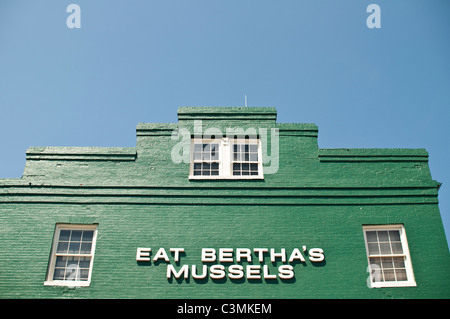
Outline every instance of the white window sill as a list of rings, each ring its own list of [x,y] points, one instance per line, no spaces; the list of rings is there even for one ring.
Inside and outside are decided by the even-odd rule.
[[[371,288],[379,288],[398,287],[415,287],[418,285],[414,282],[409,282],[406,281],[402,282],[381,282],[371,283]]]
[[[57,281],[46,281],[44,282],[44,286],[57,286],[76,287],[86,287],[90,286],[90,282],[88,281],[59,281],[55,280]]]

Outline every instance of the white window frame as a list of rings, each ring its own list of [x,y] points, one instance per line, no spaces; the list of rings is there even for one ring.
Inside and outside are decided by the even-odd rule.
[[[51,254],[49,262],[46,281],[44,283],[45,286],[57,286],[80,287],[85,287],[90,285],[93,266],[95,250],[97,235],[97,225],[93,224],[56,224],[52,247]],[[87,280],[78,280],[74,279],[68,280],[55,280],[53,279],[56,261],[58,256],[77,257],[90,257],[90,262],[88,276]],[[60,235],[62,230],[94,230],[93,234],[91,248],[91,252],[88,254],[84,254],[78,253],[79,254],[64,253],[66,254],[57,253],[57,248],[59,241]]]
[[[259,138],[229,138],[226,137],[222,138],[212,139],[192,138],[191,141],[190,158],[189,179],[196,180],[238,179],[241,180],[263,179],[262,150],[261,142]],[[194,163],[199,163],[194,161],[194,144],[219,144],[219,156],[217,161],[219,164],[219,175],[194,175]],[[233,146],[236,144],[257,144],[258,148],[258,159],[257,163],[258,167],[258,175],[233,175],[233,163],[238,163],[233,160]]]
[[[383,281],[373,282],[370,277],[369,283],[371,288],[392,287],[413,287],[417,286],[415,281],[413,269],[410,256],[406,233],[405,229],[403,225],[364,225],[363,228],[365,244],[368,264],[368,268],[369,274],[375,274],[375,272],[380,270],[373,267],[369,258],[397,257],[402,257],[404,261],[407,279],[406,281]],[[387,254],[369,254],[369,250],[367,236],[367,231],[389,231],[395,230],[399,231],[402,248],[403,253],[399,254],[393,254],[395,253]]]

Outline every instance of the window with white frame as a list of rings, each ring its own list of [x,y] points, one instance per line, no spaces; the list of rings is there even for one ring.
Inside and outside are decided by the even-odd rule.
[[[403,225],[379,225],[375,226],[363,226],[370,276],[370,287],[395,287],[416,286],[409,251],[405,230]]]
[[[263,179],[261,148],[260,140],[256,138],[233,138],[207,139],[193,138],[191,148],[191,161],[189,179]]]
[[[89,286],[91,277],[97,231],[96,225],[85,225],[63,224],[57,224],[55,231],[51,255],[48,268],[47,279],[44,284],[47,285],[72,286]]]
[[[258,144],[256,141],[247,143],[241,141],[233,144],[233,162],[232,166],[233,172],[233,176],[250,176],[258,175],[259,171],[258,152]]]

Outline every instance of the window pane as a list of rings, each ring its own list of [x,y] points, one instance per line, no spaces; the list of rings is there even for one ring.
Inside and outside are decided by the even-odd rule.
[[[383,270],[384,278],[385,281],[395,281],[395,275],[394,270]]]
[[[381,258],[377,257],[373,258],[370,258],[370,262],[373,266],[374,265],[378,266],[378,268],[381,268]]]
[[[403,257],[394,257],[393,259],[395,267],[396,268],[405,268],[404,259]]]
[[[67,259],[67,265],[73,267],[74,263],[76,265],[78,265],[79,257],[77,256],[68,256]]]
[[[82,231],[80,230],[73,230],[71,235],[71,239],[69,240],[74,241],[81,241],[81,239]]]
[[[392,253],[395,254],[403,254],[403,251],[401,242],[394,242],[391,244],[392,248]]]
[[[80,242],[71,242],[69,246],[69,249],[68,253],[71,254],[78,254],[80,249]]]
[[[90,264],[90,257],[81,257],[79,263],[79,268],[89,268]]]
[[[396,269],[395,272],[397,280],[398,281],[407,281],[407,279],[406,270],[404,269]]]
[[[243,164],[238,163],[234,163],[233,166],[233,174],[234,176],[238,176],[241,175],[241,165]]]
[[[369,255],[376,255],[380,254],[379,248],[377,243],[368,243]]]
[[[212,151],[211,154],[211,160],[217,160],[215,161],[219,160],[219,153],[215,151]]]
[[[89,270],[87,269],[79,269],[79,280],[86,281],[88,280]]]
[[[79,274],[79,269],[77,264],[70,264],[66,269],[65,276],[65,280],[70,280],[72,281],[79,280],[80,272]]]
[[[59,242],[57,248],[57,253],[67,253],[69,243],[67,242]]]
[[[378,234],[379,242],[389,242],[389,240],[388,231],[378,231]]]
[[[239,145],[234,145],[233,148],[233,160],[236,161],[241,161],[241,156],[240,149]]]
[[[58,256],[56,259],[55,266],[55,267],[60,268],[64,268],[66,266],[67,258],[67,257]]]
[[[64,280],[64,278],[65,268],[55,268],[53,278],[53,280]]]
[[[393,268],[393,263],[392,258],[382,258],[382,265],[383,269],[389,268]]]
[[[367,242],[371,243],[372,242],[377,242],[377,236],[376,231],[367,231],[366,234]]]
[[[256,153],[258,152],[258,148],[257,144],[251,144],[250,147],[250,152]]]
[[[83,233],[82,241],[84,242],[88,242],[92,241],[94,232],[93,230],[84,230]]]
[[[372,281],[374,282],[378,282],[383,281],[382,274],[381,262],[381,258],[370,258],[369,261],[372,274]]]
[[[89,242],[87,243],[82,243],[81,245],[80,254],[90,254],[91,250],[91,248],[92,244]]]
[[[379,244],[380,248],[380,254],[391,254],[391,247],[389,243],[381,243]]]
[[[61,230],[60,232],[59,241],[69,241],[70,236],[70,232],[72,231],[68,230]]]
[[[396,241],[401,241],[400,236],[400,235],[399,231],[389,231],[389,234],[391,242]]]

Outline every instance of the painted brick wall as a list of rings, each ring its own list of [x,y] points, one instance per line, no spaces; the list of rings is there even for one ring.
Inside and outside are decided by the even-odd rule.
[[[179,108],[179,124],[160,124],[142,123],[137,126],[136,148],[29,148],[23,177],[19,179],[0,179],[0,298],[331,298],[450,298],[450,257],[438,207],[438,183],[432,179],[428,166],[428,153],[424,150],[400,149],[396,150],[380,149],[354,150],[340,149],[324,150],[317,147],[317,127],[312,124],[296,124],[276,123],[276,111],[271,108]],[[174,129],[193,128],[193,121],[203,119],[203,128],[214,127],[224,130],[228,127],[278,128],[280,137],[280,164],[277,174],[265,175],[264,181],[193,181],[188,179],[189,164],[173,162],[169,154],[178,141],[171,137]],[[201,248],[263,248],[286,249],[289,255],[293,248],[301,248],[305,245],[308,249],[318,247],[323,249],[326,261],[314,264],[308,260],[294,264],[295,278],[290,280],[259,280],[167,279],[165,262],[136,262],[136,247],[151,247],[154,254],[161,247],[166,249],[184,247],[185,253],[178,264],[171,262],[178,270],[185,264],[201,266]],[[371,289],[367,287],[367,261],[362,226],[367,224],[403,224],[406,231],[417,287]],[[73,288],[44,286],[53,237],[56,223],[98,224],[98,236],[90,287]],[[281,262],[272,263],[267,256],[263,262],[273,274]]]

